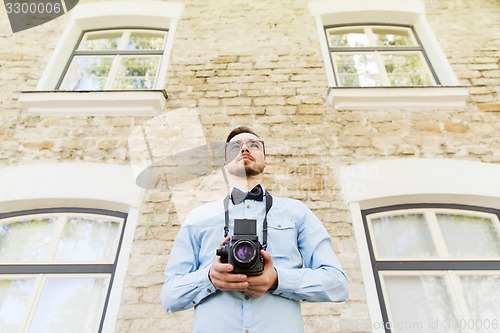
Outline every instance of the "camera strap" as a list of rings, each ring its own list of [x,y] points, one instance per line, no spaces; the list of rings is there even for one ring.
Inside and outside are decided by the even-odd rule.
[[[263,230],[262,228],[263,233],[262,248],[264,250],[266,250],[267,246],[267,234],[268,228],[267,217],[268,213],[272,206],[273,201],[272,197],[267,190],[265,194],[266,205],[266,209],[264,218],[263,223]],[[224,238],[228,237],[229,231],[229,195],[227,195],[224,200],[225,218],[224,234]]]

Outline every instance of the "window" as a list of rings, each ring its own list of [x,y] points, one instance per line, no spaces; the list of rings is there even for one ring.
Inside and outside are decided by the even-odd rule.
[[[370,318],[363,317],[357,319],[371,323],[371,331],[375,333],[414,332],[496,332],[500,324],[498,295],[500,270],[500,189],[497,184],[500,177],[500,165],[448,159],[405,158],[358,164],[339,169],[339,176],[344,196],[349,205],[359,256],[359,265],[351,269],[361,269]],[[484,303],[485,290],[494,290],[491,297],[495,297],[495,304]],[[497,317],[491,317],[490,308]]]
[[[118,30],[109,30],[85,32],[74,52],[68,68],[58,88],[60,90],[104,90],[127,89],[153,89],[157,80],[159,68],[166,43],[167,32],[156,30],[120,29]]]
[[[329,27],[325,29],[327,37],[337,85],[341,87],[404,86],[426,86],[435,85],[436,81],[428,65],[424,51],[411,27],[373,25],[371,26]]]
[[[36,312],[37,307],[57,309],[57,303],[40,303],[45,286],[52,288],[64,288],[68,285],[80,285],[93,294],[92,302],[101,307],[89,306],[90,299],[86,300],[89,310],[87,317],[89,327],[102,327],[102,332],[114,332],[118,315],[135,230],[139,216],[139,207],[142,201],[143,190],[136,185],[134,170],[130,166],[94,163],[79,162],[75,163],[42,163],[0,168],[0,183],[10,191],[0,191],[0,332],[4,332],[4,321],[9,325],[19,324],[30,325],[35,319],[35,312],[25,312],[26,305]],[[14,300],[12,288],[18,288],[19,297]],[[78,329],[63,329],[62,332],[83,332]],[[16,320],[13,310],[19,316],[28,315]],[[71,209],[57,207],[80,207]],[[65,306],[65,311],[73,310]],[[59,332],[52,328],[49,332]]]
[[[184,7],[181,3],[143,0],[141,1],[108,1],[85,4],[80,4],[73,9],[67,25],[35,89],[23,92],[19,98],[23,111],[30,114],[55,115],[77,115],[91,116],[98,115],[115,116],[151,116],[161,112],[165,108],[167,95],[166,89],[169,60],[176,28]],[[82,91],[89,92],[82,95]]]
[[[365,0],[354,0],[347,2],[331,0],[313,0],[308,3],[310,12],[315,17],[319,40],[328,82],[327,100],[337,109],[377,109],[396,108],[400,109],[415,108],[421,109],[464,108],[468,90],[460,85],[426,18],[423,0],[408,1],[388,0],[373,1]]]
[[[66,209],[43,209],[4,214],[0,214],[0,332],[101,332],[124,230],[126,214],[101,210],[79,209]]]
[[[500,211],[450,205],[415,205],[411,207],[390,207],[364,211],[363,214],[372,263],[374,278],[376,282],[386,332],[413,332],[418,329],[425,331],[474,332],[496,332],[499,326],[500,300]]]

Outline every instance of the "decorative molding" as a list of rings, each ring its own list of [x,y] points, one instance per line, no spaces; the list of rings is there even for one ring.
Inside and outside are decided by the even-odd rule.
[[[77,115],[137,116],[151,116],[160,113],[164,108],[166,103],[167,95],[164,90],[126,90],[122,91],[27,91],[22,93],[19,99],[23,112],[34,115],[62,115],[66,116]]]
[[[435,87],[366,87],[362,88],[358,87],[354,88],[332,87],[328,88],[327,98],[328,102],[338,110],[359,110],[410,109],[464,109],[468,94],[466,87],[445,87],[437,86]]]

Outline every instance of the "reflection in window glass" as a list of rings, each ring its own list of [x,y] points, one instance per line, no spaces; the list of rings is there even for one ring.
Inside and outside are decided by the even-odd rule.
[[[164,48],[165,36],[165,32],[152,32],[143,31],[139,32],[132,32],[128,43],[126,49],[133,50],[161,50]]]
[[[0,224],[0,263],[17,262],[33,262],[44,261],[55,224],[58,218],[36,218]]]
[[[97,57],[83,56],[81,57],[75,57],[67,73],[65,80],[61,86],[61,89],[66,90],[103,90],[113,62],[113,57]]]
[[[435,82],[425,56],[423,48],[418,44],[411,27],[367,25],[369,26],[335,27],[326,29],[327,38],[336,78],[338,85],[344,87],[360,87],[401,86],[405,87],[418,86],[430,86]]]
[[[101,261],[114,261],[115,251],[115,247],[118,240],[120,228],[120,224],[108,220],[93,218],[70,218],[66,224],[57,250],[56,255],[54,260],[58,262],[62,262]]]
[[[379,257],[396,258],[423,258],[436,256],[436,251],[432,241],[431,234],[423,214],[408,214],[403,215],[388,216],[374,219],[371,220],[373,231],[374,245],[377,248]]]
[[[160,59],[160,57],[125,57],[121,60],[114,86],[115,89],[150,89],[154,87],[155,80]]]
[[[373,34],[376,45],[381,46],[402,46],[417,45],[412,37],[410,29],[398,29],[387,27],[373,27]]]
[[[339,75],[343,86],[359,86],[366,87],[381,85],[381,78],[378,66],[377,66],[374,54],[335,54],[336,64]]]
[[[423,275],[425,276],[384,276],[386,296],[385,294],[386,304],[391,315],[390,322],[395,324],[398,323],[413,323],[417,326],[409,325],[394,325],[393,333],[437,332],[442,332],[441,328],[433,329],[429,323],[438,322],[442,323],[447,322],[458,322],[461,318],[457,316],[450,296],[447,290],[444,278],[441,276]],[[455,329],[451,327],[447,332],[462,332],[459,328]]]
[[[365,33],[363,28],[350,28],[348,29],[334,29],[330,30],[328,34],[329,38],[329,45],[332,47],[355,47],[368,46],[369,44],[368,36]]]
[[[454,214],[437,214],[439,225],[442,229],[443,236],[445,240],[450,256],[455,257],[500,257],[500,237],[491,219],[477,216],[469,216]]]
[[[34,319],[30,328],[30,333],[96,333],[99,325],[107,290],[107,286],[109,282],[108,278],[51,278],[46,281]]]
[[[77,50],[97,51],[95,50],[116,50],[120,44],[121,39],[122,35],[122,31],[106,31],[108,32],[103,32],[89,33],[85,34],[84,38],[80,44]]]
[[[431,85],[431,78],[424,64],[420,54],[413,53],[403,54],[385,53],[383,56],[385,69],[386,71],[392,86],[401,86],[424,85]]]
[[[166,44],[167,32],[159,30],[122,29],[105,31],[89,32],[85,33],[78,47],[74,52],[72,59],[60,84],[58,89],[71,91],[80,90],[109,90],[116,89],[125,90],[154,89],[160,64]]]
[[[104,307],[114,275],[126,215],[121,213],[89,210],[44,209],[27,212],[19,212],[16,218],[14,213],[0,214],[0,333],[26,332],[39,333],[97,333],[104,314]]]
[[[0,279],[0,333],[21,332],[23,318],[26,313],[28,302],[34,286],[34,279]]]
[[[497,318],[500,313],[500,275],[484,275],[478,274],[477,276],[469,275],[465,275],[461,277],[462,286],[464,291],[465,298],[470,316],[475,321],[481,321],[485,323],[494,319]],[[495,330],[490,324],[489,331],[486,326],[481,332],[497,332],[498,326]]]

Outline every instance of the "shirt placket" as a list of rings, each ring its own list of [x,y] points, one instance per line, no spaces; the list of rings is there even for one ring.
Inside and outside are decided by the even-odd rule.
[[[258,202],[251,200],[244,200],[241,204],[242,209],[237,212],[242,214],[242,218],[247,219],[257,219],[257,226],[259,241],[262,242],[262,219],[265,212],[265,207],[263,202]],[[252,333],[251,329],[253,320],[253,306],[252,297],[242,292],[241,294],[242,310],[242,314],[244,333]]]
[[[251,333],[250,328],[252,325],[253,309],[253,305],[251,301],[251,297],[248,295],[244,293],[242,293],[242,302],[243,322],[244,332],[247,333]]]

